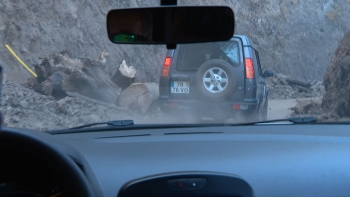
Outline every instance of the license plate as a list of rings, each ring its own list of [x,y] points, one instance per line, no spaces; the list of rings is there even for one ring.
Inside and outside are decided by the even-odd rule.
[[[190,86],[190,85],[189,81],[172,81],[171,84],[171,93],[185,94],[189,94]]]

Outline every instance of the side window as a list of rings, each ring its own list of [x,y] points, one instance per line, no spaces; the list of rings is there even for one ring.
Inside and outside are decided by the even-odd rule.
[[[256,54],[257,54],[254,48],[251,48],[252,52],[253,66],[254,64],[255,76],[256,78],[259,77],[260,74],[258,62]]]
[[[231,41],[229,42],[224,42],[222,43],[220,48],[226,58],[224,59],[228,59],[230,63],[234,64],[235,65],[239,65],[240,60],[239,57],[239,44],[235,41]]]
[[[259,56],[257,51],[255,51],[256,56],[257,60],[257,63],[260,76],[264,75],[263,74],[261,67]]]

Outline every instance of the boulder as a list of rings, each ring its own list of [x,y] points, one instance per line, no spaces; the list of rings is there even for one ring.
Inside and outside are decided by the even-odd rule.
[[[350,55],[350,31],[348,31],[340,42],[336,51],[333,59],[324,76],[324,80],[325,92],[322,102],[322,106],[323,110],[329,112],[334,113],[341,117],[350,117]]]
[[[159,85],[155,83],[134,83],[123,91],[121,93],[118,100],[119,106],[133,110],[142,111],[140,112],[145,113],[153,102],[157,100],[159,96]]]

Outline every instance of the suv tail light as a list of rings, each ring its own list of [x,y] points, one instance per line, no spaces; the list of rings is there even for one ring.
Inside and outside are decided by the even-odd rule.
[[[162,70],[162,75],[163,77],[167,77],[169,74],[170,67],[171,63],[171,57],[166,57],[164,61],[164,64]]]
[[[251,58],[245,58],[245,63],[246,77],[247,79],[251,79],[255,78],[254,68],[253,61]]]
[[[232,107],[233,110],[247,110],[248,109],[248,105],[233,104]]]

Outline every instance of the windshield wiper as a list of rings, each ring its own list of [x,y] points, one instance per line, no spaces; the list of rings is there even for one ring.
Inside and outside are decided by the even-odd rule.
[[[255,125],[262,124],[268,124],[282,122],[288,122],[290,124],[302,124],[313,123],[317,122],[317,118],[315,117],[292,117],[294,118],[278,119],[274,120],[260,121],[262,122],[248,123],[249,124]]]
[[[84,125],[76,127],[74,127],[66,129],[58,130],[54,130],[46,131],[47,133],[52,134],[59,134],[74,133],[78,133],[92,131],[96,130],[96,128],[89,128],[91,127],[101,125],[105,125],[109,127],[116,128],[122,128],[135,125],[133,120],[116,120],[114,121],[100,122],[89,124]]]
[[[153,129],[176,128],[200,127],[205,127],[212,126],[210,127],[219,126],[236,126],[255,125],[259,125],[280,124],[278,123],[285,124],[304,124],[313,123],[317,122],[317,118],[313,117],[298,117],[294,118],[280,119],[257,122],[246,123],[232,124],[223,123],[211,124],[163,124],[157,125],[159,124],[141,125],[134,125],[134,120],[125,120],[111,121],[94,123],[80,126],[66,129],[50,130],[45,132],[53,135],[58,134],[64,134],[79,133],[92,132],[103,131],[118,130],[141,129]],[[103,127],[92,127],[99,125],[107,125]]]
[[[78,129],[90,127],[100,125],[114,126],[118,127],[123,126],[127,126],[134,125],[134,121],[132,120],[119,120],[115,121],[100,122],[89,124],[88,124],[76,127],[68,128],[72,130],[73,129]]]

